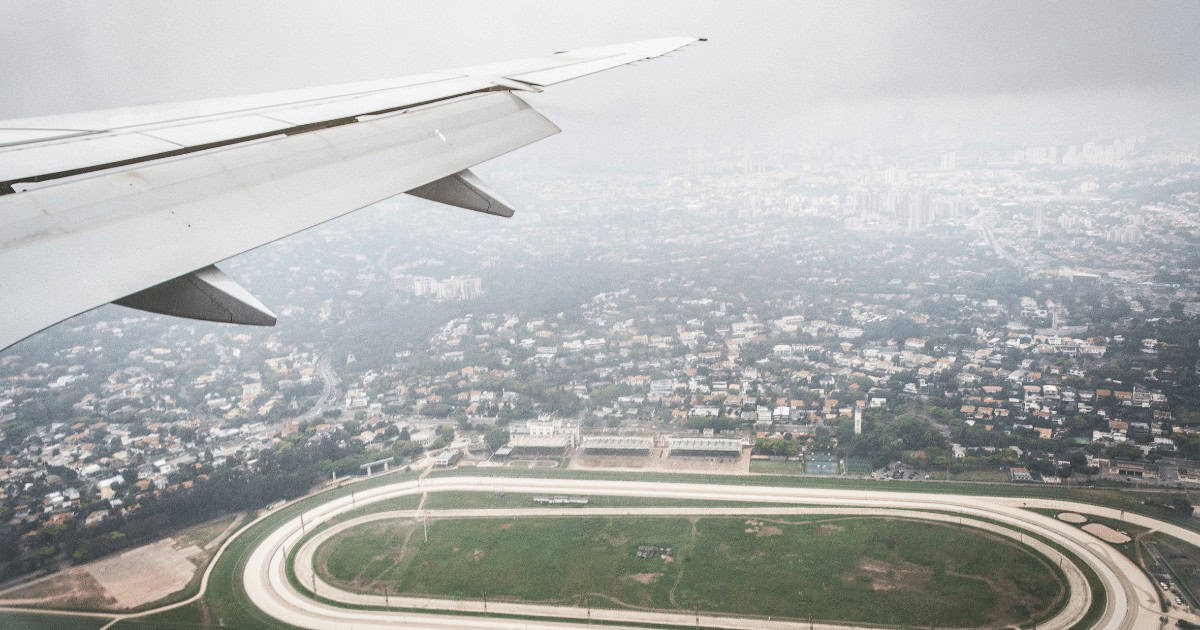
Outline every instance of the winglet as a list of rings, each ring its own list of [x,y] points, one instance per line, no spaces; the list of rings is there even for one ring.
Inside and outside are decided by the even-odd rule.
[[[265,326],[273,326],[276,322],[276,316],[247,291],[215,266],[211,265],[199,270],[167,281],[112,302],[119,305],[155,313],[208,321]]]

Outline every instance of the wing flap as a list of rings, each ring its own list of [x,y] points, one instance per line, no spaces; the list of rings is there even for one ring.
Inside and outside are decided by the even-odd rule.
[[[248,115],[167,126],[156,129],[149,129],[140,134],[172,143],[177,148],[198,146],[231,138],[255,136],[271,132],[279,132],[288,127],[289,124],[268,116],[254,114]],[[54,151],[67,151],[69,146],[59,146]]]

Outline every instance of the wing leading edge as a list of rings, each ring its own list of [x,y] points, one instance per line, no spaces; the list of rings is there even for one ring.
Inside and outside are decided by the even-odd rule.
[[[392,80],[196,102],[0,122],[0,349],[80,312],[111,302],[177,316],[260,325],[275,323],[269,310],[212,265],[227,258],[403,192],[444,203],[505,217],[514,211],[468,169],[473,166],[560,131],[515,94],[671,52],[697,39],[670,38],[565,52],[554,55]]]

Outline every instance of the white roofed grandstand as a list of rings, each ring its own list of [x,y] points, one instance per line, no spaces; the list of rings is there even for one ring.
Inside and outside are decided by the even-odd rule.
[[[510,440],[509,444],[514,450],[525,449],[563,449],[567,448],[570,442],[570,438],[565,435],[554,435],[532,436],[526,435],[524,436],[515,436]]]
[[[587,436],[582,439],[582,447],[585,451],[602,453],[631,452],[635,451],[644,453],[648,453],[654,448],[654,439],[650,437],[630,436]]]
[[[740,455],[742,448],[742,443],[741,439],[700,437],[673,437],[669,439],[670,453],[684,455],[721,455],[725,456]]]

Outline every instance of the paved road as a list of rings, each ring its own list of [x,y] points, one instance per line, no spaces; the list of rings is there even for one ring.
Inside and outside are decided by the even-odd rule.
[[[1071,525],[1021,509],[1031,506],[1117,518],[1117,510],[1064,501],[941,494],[707,484],[551,479],[444,477],[395,484],[359,492],[354,503],[349,497],[332,501],[305,513],[304,520],[309,527],[344,512],[379,500],[416,493],[438,491],[486,490],[502,486],[506,491],[588,495],[608,495],[794,503],[857,508],[947,512],[999,522],[1005,529],[1037,532],[1076,555],[1096,572],[1108,593],[1104,615],[1096,627],[1115,630],[1158,629],[1160,616],[1156,588],[1137,566],[1114,549]],[[549,621],[518,621],[462,616],[351,610],[313,601],[291,588],[284,571],[284,548],[290,549],[302,536],[300,518],[281,526],[251,553],[243,578],[247,593],[257,606],[278,619],[304,627],[337,630],[395,627],[401,619],[408,628],[568,628],[577,626]],[[1200,546],[1200,534],[1142,516],[1126,514],[1127,521],[1158,529]],[[604,609],[605,619],[626,623],[661,623],[660,613]],[[767,628],[762,619],[747,620],[700,614],[699,625],[738,628]],[[772,621],[771,628],[798,629],[809,625]],[[573,617],[581,611],[554,607],[552,615]],[[679,614],[674,623],[697,624],[695,615]],[[730,508],[729,513],[764,513],[764,508]],[[1059,624],[1070,620],[1066,612],[1051,621]],[[1073,599],[1069,611],[1077,610],[1079,600]],[[619,513],[632,513],[634,508],[618,509]],[[696,512],[696,508],[681,508],[680,512]],[[590,614],[596,619],[600,609],[593,609]],[[564,512],[579,515],[578,509]]]
[[[331,361],[328,356],[323,356],[318,361],[316,367],[317,376],[322,380],[323,385],[321,394],[312,408],[294,420],[300,424],[318,418],[321,414],[332,406],[339,408],[338,399],[341,393],[337,390],[340,380],[332,368]]]

